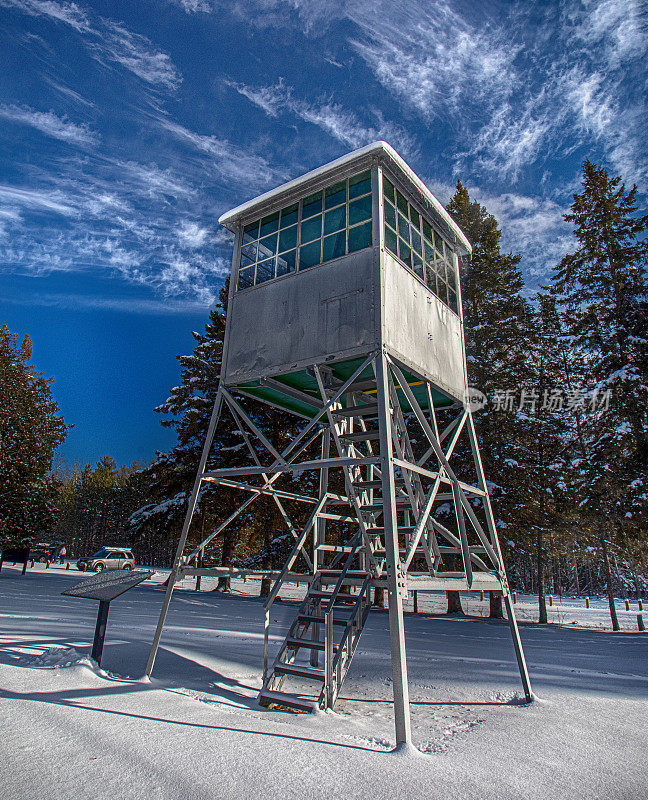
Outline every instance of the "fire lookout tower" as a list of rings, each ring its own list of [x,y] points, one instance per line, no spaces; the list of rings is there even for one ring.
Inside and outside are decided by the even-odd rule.
[[[228,573],[226,568],[196,568],[194,559],[259,495],[273,498],[295,544],[266,601],[263,687],[258,698],[262,704],[304,710],[334,706],[370,610],[372,589],[387,588],[396,734],[398,744],[411,741],[403,610],[407,590],[497,591],[503,595],[526,699],[532,696],[468,399],[459,274],[460,261],[472,251],[469,241],[436,198],[389,144],[377,141],[225,213],[218,221],[235,234],[221,380],[147,668],[151,674],[175,580],[187,575]],[[207,481],[248,494],[242,506],[188,554],[183,551],[202,483]],[[269,610],[285,580],[306,580],[310,586],[277,653],[270,662],[268,648]],[[280,453],[241,405],[241,397],[283,409],[303,421],[298,433]],[[250,454],[250,466],[210,469],[207,464],[221,413],[230,413]],[[319,489],[310,496],[280,488],[282,475],[315,471]],[[311,507],[306,524],[295,527],[286,508],[289,503]],[[316,686],[313,698],[299,688],[304,685]],[[463,439],[462,460],[452,454]],[[257,456],[261,445],[267,454],[267,464]],[[292,571],[298,560],[309,572]]]

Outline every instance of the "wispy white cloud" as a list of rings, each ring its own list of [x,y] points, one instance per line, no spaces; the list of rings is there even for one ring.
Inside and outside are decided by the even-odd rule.
[[[11,208],[16,207],[37,210],[44,210],[67,216],[76,216],[78,212],[74,205],[69,204],[62,192],[43,191],[19,188],[4,184],[0,184],[0,204],[5,203]]]
[[[27,296],[5,298],[5,301],[17,305],[23,305],[87,310],[92,309],[110,310],[128,313],[156,315],[204,313],[210,304],[209,302],[174,300],[165,299],[161,300],[145,298],[137,299],[57,293],[34,293]]]
[[[204,246],[209,236],[209,230],[205,227],[199,225],[195,222],[185,220],[177,227],[177,235],[181,244],[191,248],[196,248]]]
[[[75,3],[57,2],[57,0],[0,0],[0,6],[12,7],[32,16],[43,16],[53,21],[66,24],[82,35],[91,53],[96,60],[107,66],[112,62],[118,64],[131,72],[149,85],[171,91],[177,90],[182,78],[169,56],[157,49],[147,37],[133,32],[118,23],[106,18],[92,16]]]
[[[0,0],[0,6],[11,7],[18,9],[32,16],[42,16],[47,17],[54,21],[67,24],[79,32],[90,31],[90,25],[86,14],[76,3],[58,2],[54,0]]]
[[[212,6],[208,0],[172,0],[172,2],[182,8],[187,14],[195,14],[199,12],[207,13],[212,11]]]
[[[243,187],[260,188],[284,178],[283,172],[271,166],[268,160],[226,140],[213,135],[199,134],[166,118],[161,118],[159,122],[160,126],[182,142],[190,144],[197,151],[208,156],[220,179]]]
[[[90,130],[86,124],[77,124],[69,121],[64,117],[59,117],[52,111],[44,112],[35,110],[26,106],[21,106],[0,104],[0,118],[17,124],[26,125],[40,131],[46,135],[68,143],[83,146],[92,146],[97,144],[100,136],[95,132]]]
[[[156,49],[147,37],[132,32],[111,20],[103,19],[97,42],[92,46],[96,58],[100,61],[107,59],[116,62],[150,84],[174,91],[180,85],[182,78],[168,55]]]
[[[330,97],[312,102],[297,98],[292,87],[287,86],[280,80],[276,85],[270,86],[254,87],[232,81],[225,82],[261,109],[270,117],[276,117],[283,112],[288,112],[311,124],[315,125],[335,139],[350,148],[357,148],[378,140],[387,140],[404,154],[410,156],[417,151],[416,141],[402,126],[386,120],[380,110],[368,109],[373,124],[365,124],[358,118],[357,114],[347,109]]]

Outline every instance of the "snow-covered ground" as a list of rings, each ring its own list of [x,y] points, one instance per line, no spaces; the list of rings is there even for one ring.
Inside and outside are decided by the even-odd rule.
[[[21,577],[19,569],[5,566],[0,574],[0,798],[237,798],[460,798],[644,800],[648,795],[645,765],[648,748],[648,634],[636,633],[637,603],[629,613],[618,603],[624,632],[614,634],[601,628],[610,626],[606,602],[566,600],[548,610],[554,626],[520,625],[537,701],[528,706],[519,703],[520,685],[507,624],[481,619],[488,602],[464,598],[470,618],[441,617],[443,596],[419,595],[419,615],[405,615],[414,742],[419,752],[394,753],[387,613],[372,612],[335,713],[305,715],[265,710],[255,703],[262,671],[263,617],[257,582],[235,582],[232,595],[192,591],[191,579],[174,596],[152,682],[141,679],[163,593],[163,572],[112,602],[101,671],[88,658],[98,603],[59,595],[83,576],[74,569],[37,567]],[[303,588],[291,586],[273,608],[272,645],[277,648]],[[521,620],[538,618],[533,598],[518,596],[517,613]]]

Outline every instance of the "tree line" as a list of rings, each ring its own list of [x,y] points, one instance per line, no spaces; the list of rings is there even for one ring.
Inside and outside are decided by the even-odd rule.
[[[549,282],[533,298],[526,295],[518,254],[502,251],[498,221],[459,182],[447,208],[473,245],[472,257],[460,264],[465,339],[470,385],[483,394],[484,406],[473,412],[510,581],[517,589],[539,593],[539,621],[546,621],[546,592],[608,593],[613,627],[618,628],[613,595],[646,592],[648,472],[648,299],[646,284],[648,216],[637,213],[637,191],[587,159],[583,165],[582,187],[564,218],[573,226],[576,247],[554,267]],[[87,547],[102,544],[110,530],[128,539],[151,563],[168,564],[177,541],[219,381],[228,292],[225,286],[191,354],[180,356],[181,382],[157,410],[177,435],[177,445],[145,467],[118,468],[112,461],[64,475],[48,472],[47,463],[66,431],[48,393],[50,384],[32,370],[30,379],[50,425],[40,434],[46,443],[39,464],[21,465],[10,456],[20,450],[9,432],[14,416],[2,423],[0,457],[0,494],[0,534],[6,539],[33,529],[36,518]],[[291,545],[277,505],[262,496],[213,542],[209,564],[280,567]],[[233,511],[241,498],[204,484],[189,539],[197,543]],[[246,463],[246,443],[234,423],[219,427],[210,462],[213,467]],[[288,441],[295,428],[294,417],[242,400],[245,409],[277,446]],[[0,339],[2,386],[18,361],[26,371],[30,346],[20,346],[5,328]],[[293,478],[303,490],[310,477]],[[458,446],[453,459],[469,458]],[[34,482],[20,480],[31,468]],[[28,424],[16,417],[20,431]]]

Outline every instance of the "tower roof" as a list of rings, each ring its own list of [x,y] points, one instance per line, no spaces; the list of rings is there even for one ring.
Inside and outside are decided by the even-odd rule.
[[[451,231],[457,244],[468,254],[472,252],[472,246],[463,232],[438,200],[400,155],[385,141],[377,141],[347,154],[240,205],[222,215],[219,219],[220,224],[231,230],[254,214],[287,201],[292,197],[304,192],[325,180],[331,175],[354,163],[367,161],[374,157],[378,158],[409,184],[417,193],[423,202],[430,206],[441,223]]]

